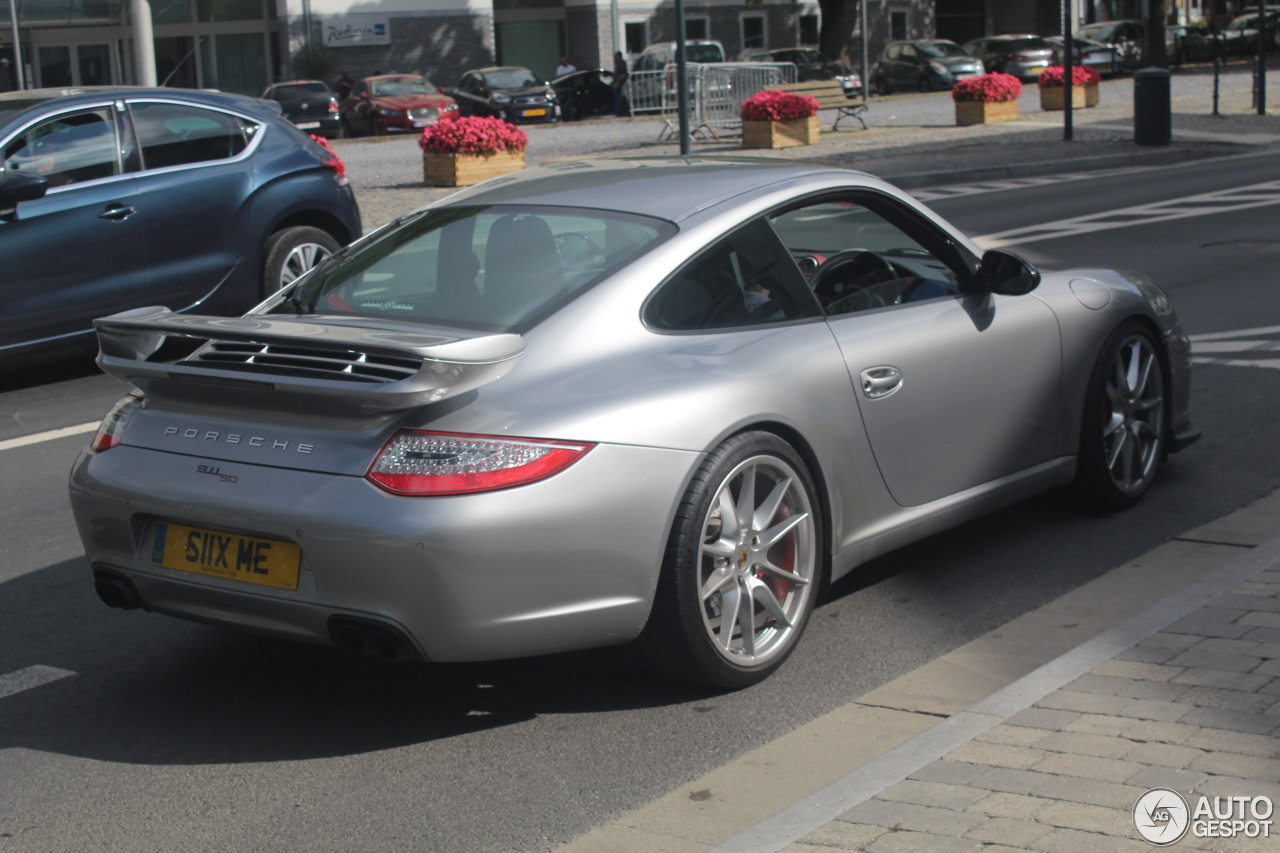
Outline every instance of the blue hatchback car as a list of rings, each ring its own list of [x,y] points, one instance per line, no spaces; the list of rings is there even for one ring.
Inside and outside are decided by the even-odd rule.
[[[341,161],[281,117],[278,104],[240,96],[184,90],[131,87],[35,90],[0,94],[0,344],[0,359],[9,354],[90,339],[92,319],[142,306],[169,305],[206,314],[239,314],[362,234],[359,211]]]

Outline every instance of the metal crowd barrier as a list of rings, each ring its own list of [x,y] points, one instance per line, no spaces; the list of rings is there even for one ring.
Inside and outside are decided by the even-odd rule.
[[[768,86],[798,82],[797,67],[791,63],[689,63],[687,67],[689,99],[689,119],[691,134],[696,138],[719,138],[716,133],[739,128],[742,103]],[[626,85],[632,113],[658,113],[665,121],[657,141],[663,141],[677,132],[678,116],[674,63],[669,63],[663,71],[636,72],[630,75]]]

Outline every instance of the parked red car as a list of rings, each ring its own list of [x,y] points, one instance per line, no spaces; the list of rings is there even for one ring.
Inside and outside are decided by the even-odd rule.
[[[441,121],[452,120],[458,116],[458,108],[454,99],[446,95],[428,79],[419,75],[393,74],[366,78],[359,81],[349,96],[341,103],[340,116],[347,136],[352,137],[363,134],[384,135],[400,132],[415,132]]]

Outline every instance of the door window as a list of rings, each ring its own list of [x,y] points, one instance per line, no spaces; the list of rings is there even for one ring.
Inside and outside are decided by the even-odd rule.
[[[254,126],[228,114],[180,104],[149,102],[134,102],[130,107],[143,157],[143,168],[155,169],[225,159],[236,156],[248,146],[246,129]]]
[[[764,220],[756,220],[714,244],[664,283],[646,307],[646,322],[659,329],[685,331],[749,326],[819,316],[820,312],[796,267],[773,231]]]
[[[6,145],[0,165],[6,170],[26,171],[42,176],[54,187],[98,179],[120,174],[119,149],[115,126],[110,110],[105,108],[62,115],[38,124],[22,132]]]

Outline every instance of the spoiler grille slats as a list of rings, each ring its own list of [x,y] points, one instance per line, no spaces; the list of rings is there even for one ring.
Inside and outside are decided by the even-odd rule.
[[[223,369],[252,373],[301,376],[371,383],[390,383],[411,377],[421,368],[423,361],[421,357],[392,355],[359,351],[301,347],[296,344],[285,346],[254,342],[213,341],[186,359],[186,363],[213,365]]]

